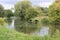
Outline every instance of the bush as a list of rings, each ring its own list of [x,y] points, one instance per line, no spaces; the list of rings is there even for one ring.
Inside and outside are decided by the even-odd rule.
[[[5,26],[6,25],[5,18],[0,18],[0,26]]]

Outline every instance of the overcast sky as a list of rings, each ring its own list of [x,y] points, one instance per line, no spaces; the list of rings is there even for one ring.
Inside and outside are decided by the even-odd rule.
[[[47,6],[51,5],[51,3],[52,3],[56,0],[30,0],[34,6],[35,5],[36,5],[44,7],[49,7]],[[19,1],[22,1],[20,0],[0,0],[0,4],[2,4],[3,5],[5,9],[9,9],[14,6],[15,3]]]

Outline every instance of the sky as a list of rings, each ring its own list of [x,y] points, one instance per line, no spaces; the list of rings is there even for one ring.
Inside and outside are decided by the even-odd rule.
[[[50,5],[56,0],[30,0],[32,3],[32,5],[35,5],[43,7],[49,7],[49,5]],[[15,3],[19,1],[22,1],[20,0],[0,0],[0,4],[2,4],[6,10],[7,9],[13,8]]]

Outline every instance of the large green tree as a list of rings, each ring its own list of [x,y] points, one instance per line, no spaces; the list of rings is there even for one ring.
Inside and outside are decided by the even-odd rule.
[[[4,15],[4,8],[0,3],[0,17],[3,17]]]
[[[60,4],[59,6],[60,2],[56,2],[52,4],[49,8],[49,14],[48,14],[50,22],[52,22],[54,24],[59,24],[60,26]]]
[[[29,20],[30,19],[38,16],[41,12],[41,10],[39,9],[36,8],[38,7],[33,8],[31,2],[27,1],[22,1],[15,4],[15,15],[19,17],[23,20],[26,19],[24,20]]]

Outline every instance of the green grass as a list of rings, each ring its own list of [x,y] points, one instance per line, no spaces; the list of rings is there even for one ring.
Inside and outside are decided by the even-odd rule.
[[[9,30],[5,28],[0,28],[0,40],[19,40],[19,39],[23,40],[25,37],[25,35],[23,33],[19,33],[15,31]]]
[[[44,37],[37,36],[33,35],[35,36],[24,34],[25,33],[20,33],[13,30],[5,29],[7,28],[0,27],[0,40],[42,40],[43,38]],[[47,40],[47,38],[45,39]]]
[[[1,27],[0,28],[0,40],[60,40],[60,35],[52,36],[53,37],[46,36],[42,37],[34,35],[29,35],[22,33],[17,32],[13,30],[10,30],[4,27],[5,28]]]
[[[0,40],[40,40],[40,37],[38,36],[32,36],[22,33],[21,33],[14,31],[1,27],[0,28]]]

